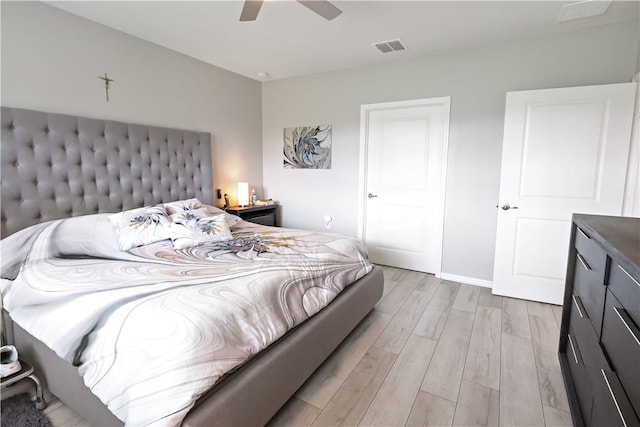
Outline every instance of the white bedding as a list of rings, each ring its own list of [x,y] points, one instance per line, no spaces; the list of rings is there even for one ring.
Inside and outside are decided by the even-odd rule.
[[[360,242],[346,236],[260,226],[242,221],[232,228],[233,239],[175,251],[169,239],[124,251],[118,248],[118,238],[105,213],[48,222],[31,227],[2,240],[2,292],[4,306],[14,321],[50,347],[60,356],[78,367],[86,385],[127,425],[179,425],[196,400],[222,377],[330,303],[342,289],[371,271],[372,267]]]

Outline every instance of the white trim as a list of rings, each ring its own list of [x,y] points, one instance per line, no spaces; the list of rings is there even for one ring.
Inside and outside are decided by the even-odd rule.
[[[493,288],[493,282],[491,281],[469,277],[456,275],[447,273],[442,273],[440,276],[441,279],[472,285],[484,287],[489,288]]]
[[[445,198],[447,173],[451,96],[431,98],[370,104],[361,104],[360,121],[360,147],[358,193],[358,208],[357,237],[363,241],[365,234],[365,205],[367,190],[366,185],[368,150],[368,138],[367,131],[370,112],[378,110],[439,104],[443,104],[445,108],[443,126],[442,167],[441,171],[442,175],[440,193],[436,202],[439,207],[438,212],[436,235],[435,269],[434,273],[436,277],[440,277],[442,265],[442,256],[444,225]]]
[[[636,85],[636,94],[631,136],[624,197],[622,211],[622,216],[640,217],[640,83],[640,72],[634,76],[632,80]]]

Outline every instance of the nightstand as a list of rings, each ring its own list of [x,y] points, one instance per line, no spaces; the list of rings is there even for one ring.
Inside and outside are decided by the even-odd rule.
[[[264,206],[250,206],[244,207],[236,206],[232,206],[226,209],[226,212],[238,216],[244,220],[267,226],[279,226],[277,218],[277,211],[278,205],[268,205]]]

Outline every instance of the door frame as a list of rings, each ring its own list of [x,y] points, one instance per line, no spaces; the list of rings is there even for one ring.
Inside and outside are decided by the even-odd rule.
[[[367,187],[368,155],[369,138],[368,134],[369,116],[371,112],[375,111],[392,109],[441,105],[445,107],[443,126],[443,140],[441,164],[441,180],[438,197],[435,204],[437,216],[435,266],[435,276],[440,278],[442,273],[442,254],[444,227],[444,217],[447,173],[450,118],[451,96],[430,98],[367,104],[362,104],[360,110],[360,143],[358,197],[358,206],[357,237],[366,244],[365,238],[366,220],[366,199],[368,191]]]

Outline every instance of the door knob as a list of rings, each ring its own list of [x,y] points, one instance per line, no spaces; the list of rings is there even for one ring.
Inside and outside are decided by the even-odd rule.
[[[497,207],[502,208],[500,209],[507,211],[505,210],[514,209],[518,209],[518,207],[514,206],[513,207],[511,206],[507,203],[504,204],[496,206]]]
[[[378,197],[377,195],[370,193],[368,194],[368,198],[374,198]]]

